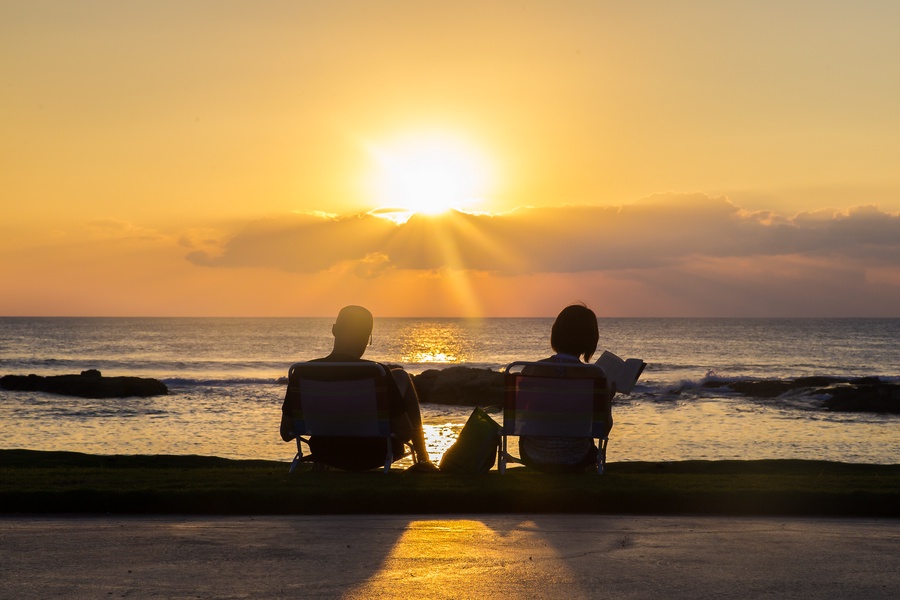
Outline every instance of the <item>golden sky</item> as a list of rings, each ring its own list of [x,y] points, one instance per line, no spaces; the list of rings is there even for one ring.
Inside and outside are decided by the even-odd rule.
[[[900,316],[900,3],[890,0],[466,2],[347,1],[309,2],[3,0],[0,4],[0,280],[0,315],[236,315],[333,316],[344,303],[367,304],[377,316],[551,316],[573,301],[584,301],[603,316]]]

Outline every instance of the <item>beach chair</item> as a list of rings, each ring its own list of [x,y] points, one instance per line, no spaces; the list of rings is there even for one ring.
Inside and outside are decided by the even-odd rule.
[[[504,474],[508,462],[524,464],[521,458],[514,457],[508,451],[508,437],[513,436],[589,437],[598,440],[597,472],[602,474],[605,466],[609,432],[612,426],[611,397],[607,380],[601,369],[595,365],[566,364],[516,361],[505,368],[505,390],[503,422],[500,447],[498,453],[498,470]]]
[[[383,470],[386,474],[395,460],[389,416],[389,388],[392,376],[388,370],[380,364],[369,362],[331,363],[314,361],[294,363],[289,370],[286,398],[297,444],[297,452],[288,471],[292,474],[301,462],[320,463],[313,454],[304,455],[303,443],[312,451],[309,436],[385,438],[385,452]]]

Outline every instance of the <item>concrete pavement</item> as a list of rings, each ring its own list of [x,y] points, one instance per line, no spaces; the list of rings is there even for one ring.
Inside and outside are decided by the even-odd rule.
[[[326,598],[704,598],[815,598],[829,597],[900,598],[900,576],[896,567],[900,544],[900,520],[684,517],[467,515],[463,516],[129,517],[0,517],[0,597],[7,598]]]

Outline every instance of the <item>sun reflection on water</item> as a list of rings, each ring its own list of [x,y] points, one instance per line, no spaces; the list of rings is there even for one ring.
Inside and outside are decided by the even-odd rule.
[[[438,424],[423,424],[423,430],[430,459],[436,463],[439,463],[444,454],[456,440],[461,429],[462,425],[455,423],[445,422]]]
[[[451,323],[444,324],[429,324],[412,326],[402,333],[401,359],[404,363],[417,364],[425,363],[448,364],[455,364],[468,362],[469,354],[466,338],[458,325]]]

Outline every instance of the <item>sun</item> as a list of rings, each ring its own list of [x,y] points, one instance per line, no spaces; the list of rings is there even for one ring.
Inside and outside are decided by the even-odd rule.
[[[409,137],[389,144],[370,147],[370,151],[375,160],[373,182],[375,200],[380,206],[410,213],[437,215],[452,209],[461,210],[483,199],[488,187],[488,163],[476,150],[459,139],[442,135],[424,135]]]

